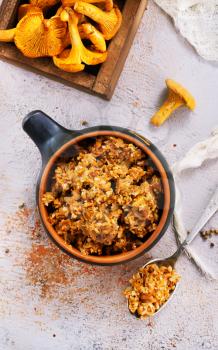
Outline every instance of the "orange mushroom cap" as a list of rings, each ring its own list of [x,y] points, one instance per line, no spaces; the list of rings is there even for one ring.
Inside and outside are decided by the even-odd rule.
[[[28,14],[35,13],[41,13],[42,15],[42,9],[39,8],[30,4],[24,4],[20,6],[19,5],[18,14],[18,19],[19,21],[25,16]],[[17,28],[11,28],[13,29],[0,30],[0,42],[13,42],[15,37],[16,29]]]
[[[83,1],[79,1],[75,3],[74,8],[75,11],[86,16],[90,18],[94,21],[99,24],[99,28],[100,30],[103,34],[105,39],[108,40],[115,36],[121,25],[122,21],[122,15],[119,9],[115,6],[110,12],[106,12],[95,6],[89,3]]]
[[[43,9],[46,8],[51,7],[57,4],[60,0],[30,0],[30,4],[34,5],[35,6],[39,7]]]
[[[84,23],[79,26],[79,31],[81,39],[87,39],[91,41],[97,51],[105,52],[107,49],[105,40],[103,34],[95,28],[92,24],[88,23]]]
[[[40,13],[35,13],[27,15],[21,19],[17,26],[15,36],[15,43],[18,48],[25,56],[32,58],[42,57],[47,56],[52,56],[60,54],[64,47],[63,40],[66,35],[66,23],[61,21],[60,17],[55,16],[47,20],[43,18],[45,17]]]
[[[19,21],[25,16],[28,14],[35,13],[42,13],[42,9],[38,7],[31,4],[22,4],[24,5],[20,5],[18,11],[18,19]]]
[[[106,11],[111,11],[113,8],[113,0],[84,0],[82,1],[87,3],[94,4],[92,3],[96,4],[101,3],[99,4],[104,4],[104,6]],[[62,0],[62,3],[64,7],[70,7],[74,6],[74,4],[79,0]]]

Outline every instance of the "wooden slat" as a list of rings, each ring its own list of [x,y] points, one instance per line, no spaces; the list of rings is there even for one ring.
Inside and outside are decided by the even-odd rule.
[[[136,32],[138,28],[140,21],[147,6],[147,0],[127,0],[123,12],[123,22],[120,30],[110,44],[108,52],[108,60],[102,65],[94,84],[93,91],[99,94],[102,94],[105,98],[109,100],[112,96],[118,80],[121,73],[124,65]]]
[[[0,58],[9,60],[15,64],[20,65],[27,68],[32,71],[37,71],[37,72],[53,78],[62,82],[64,82],[68,85],[82,89],[91,90],[94,83],[95,77],[85,72],[76,73],[74,74],[70,74],[61,70],[54,66],[50,58],[31,59],[24,56],[19,52],[13,44],[4,43],[0,43]]]
[[[3,1],[0,8],[0,28],[2,29],[6,29],[10,27],[10,26],[14,21],[14,20],[19,2],[18,0],[3,0]]]

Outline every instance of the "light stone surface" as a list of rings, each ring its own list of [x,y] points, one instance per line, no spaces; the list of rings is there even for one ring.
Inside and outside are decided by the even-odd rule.
[[[190,45],[176,32],[170,19],[151,1],[148,10],[144,16],[112,100],[107,102],[0,61],[0,113],[1,117],[0,158],[0,218],[1,222],[0,261],[0,350],[92,350],[130,349],[145,350],[183,350],[218,349],[218,288],[216,282],[206,281],[184,255],[178,263],[178,270],[182,276],[181,284],[171,304],[156,318],[142,322],[134,318],[128,313],[125,300],[122,295],[122,291],[131,275],[145,260],[145,256],[123,266],[109,267],[90,267],[65,257],[55,249],[40,226],[35,223],[35,185],[40,166],[40,156],[38,150],[22,130],[21,123],[24,116],[31,110],[41,109],[66,127],[76,129],[82,128],[82,121],[87,120],[90,126],[101,124],[112,124],[130,128],[136,130],[158,145],[171,165],[183,156],[195,143],[208,137],[211,131],[218,123],[218,67],[201,59]],[[184,213],[187,230],[191,228],[217,184],[218,161],[211,161],[206,163],[201,169],[185,173],[180,185],[183,193]],[[149,118],[159,105],[164,92],[164,80],[168,77],[177,80],[189,88],[197,99],[197,110],[192,114],[185,110],[178,111],[161,129],[154,129],[149,124]],[[217,272],[218,254],[218,243],[216,236],[210,240],[216,244],[214,248],[210,249],[210,242],[204,242],[199,236],[193,244],[199,254]],[[159,243],[146,256],[167,256],[176,248],[173,232],[169,229]],[[217,214],[206,226],[218,228]],[[36,256],[37,249],[43,252],[42,257]],[[24,201],[25,209],[18,208]]]

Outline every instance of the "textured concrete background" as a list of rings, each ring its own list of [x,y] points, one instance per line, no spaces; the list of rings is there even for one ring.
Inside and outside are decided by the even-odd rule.
[[[190,261],[184,256],[179,261],[178,270],[182,275],[182,281],[173,301],[158,317],[143,322],[135,319],[128,313],[125,301],[121,293],[129,278],[144,261],[145,256],[126,265],[114,267],[90,267],[70,259],[56,249],[41,228],[35,208],[35,185],[40,166],[40,157],[36,148],[21,129],[21,121],[30,110],[41,109],[68,128],[82,129],[82,121],[86,120],[90,126],[107,123],[129,127],[140,132],[158,145],[170,164],[181,158],[186,151],[197,142],[206,138],[217,124],[218,98],[218,67],[202,60],[189,45],[176,32],[170,19],[150,1],[149,8],[143,19],[112,101],[107,102],[0,61],[0,113],[1,117],[0,158],[0,210],[1,230],[0,253],[0,350],[60,350],[81,349],[87,350],[132,349],[170,350],[175,348],[181,350],[218,349],[218,296],[216,283],[207,281],[198,273]],[[211,161],[204,165],[202,169],[185,173],[180,185],[183,191],[184,213],[187,229],[191,228],[217,184],[218,161]],[[164,80],[168,77],[177,80],[189,88],[197,99],[197,108],[194,114],[182,110],[160,129],[155,129],[148,125],[149,118],[158,106],[163,96]],[[218,243],[215,237],[210,240],[216,244],[214,248],[210,249],[210,242],[203,242],[199,236],[193,244],[201,257],[213,268],[217,270],[218,256]],[[169,229],[165,236],[148,255],[155,257],[169,255],[175,248],[173,232]],[[207,226],[218,228],[217,215]]]

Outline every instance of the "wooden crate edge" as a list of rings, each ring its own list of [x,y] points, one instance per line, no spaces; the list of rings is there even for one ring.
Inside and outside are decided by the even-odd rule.
[[[126,35],[126,39],[127,38],[125,43],[120,50],[116,58],[116,62],[109,78],[105,83],[104,70],[111,64],[106,62],[102,65],[102,67],[94,83],[93,90],[95,93],[99,93],[103,95],[105,99],[110,100],[112,97],[118,81],[123,69],[126,60],[140,23],[144,13],[147,8],[148,0],[141,0],[139,4],[138,8],[134,16],[133,25],[127,30]],[[113,42],[112,40],[112,46],[116,44],[116,36]],[[113,46],[112,49],[113,51]]]

